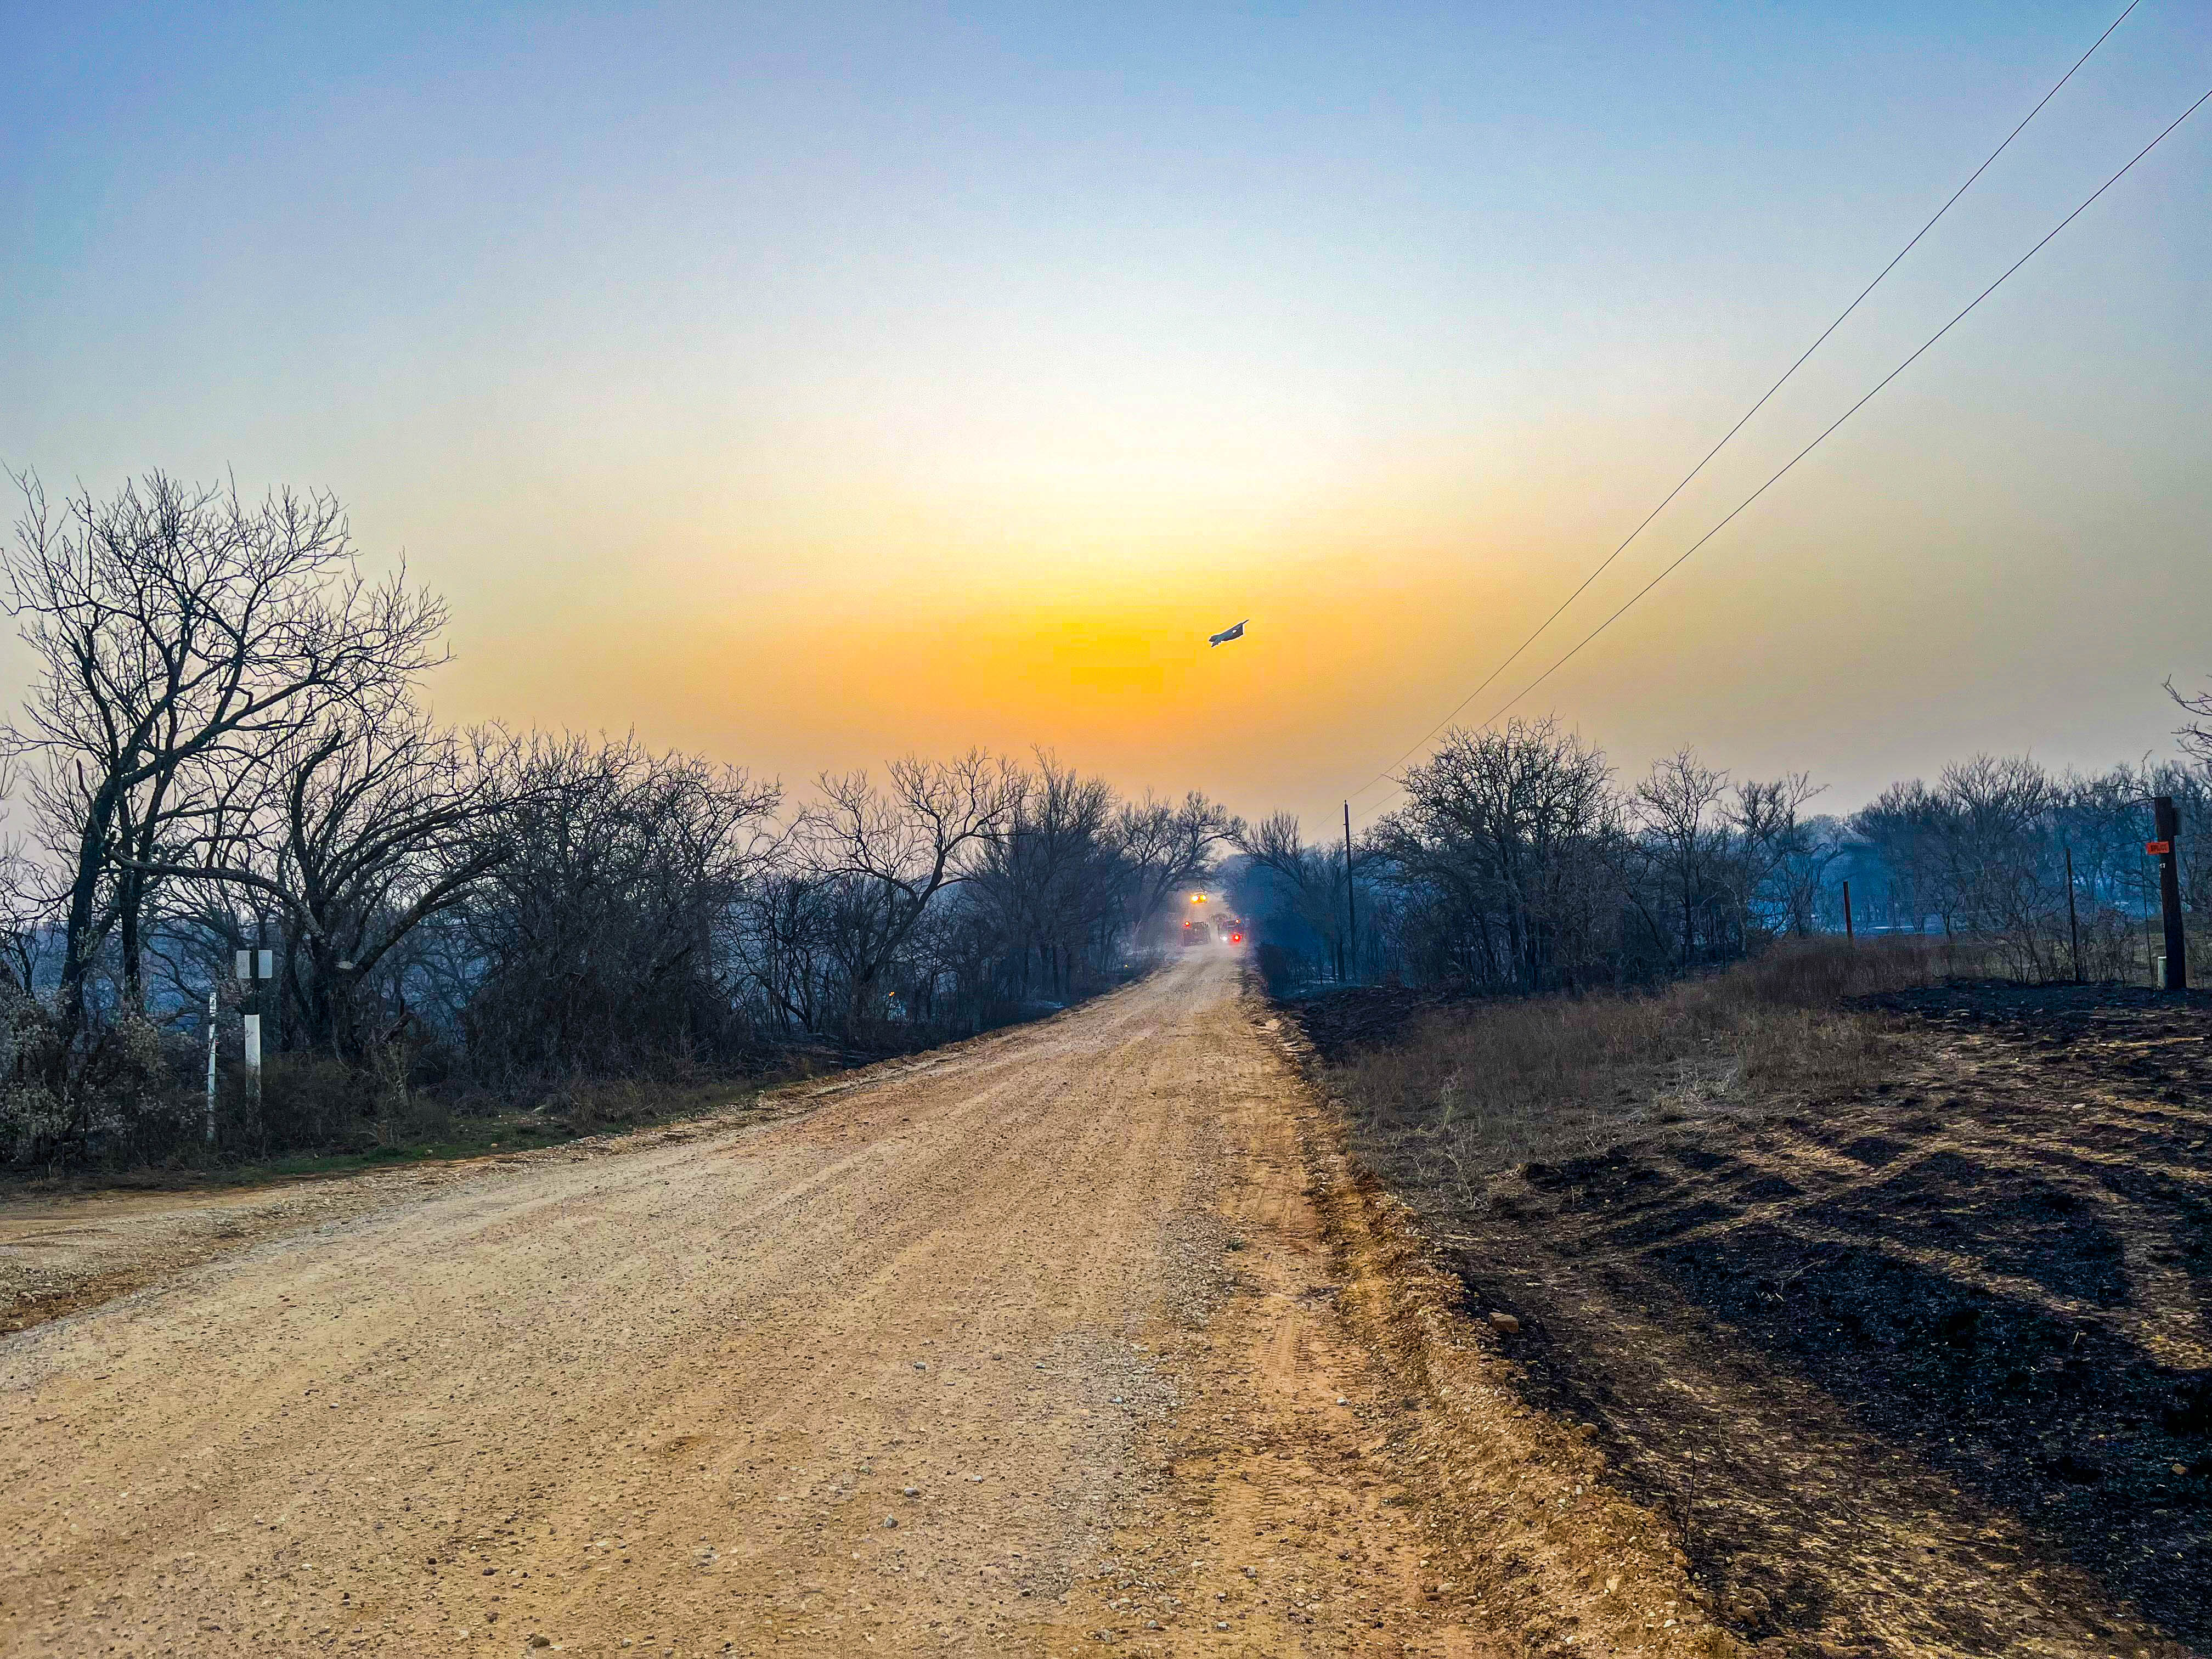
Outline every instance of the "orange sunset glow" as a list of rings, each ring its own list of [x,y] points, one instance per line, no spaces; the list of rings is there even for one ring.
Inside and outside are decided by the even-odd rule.
[[[454,660],[433,687],[451,719],[636,732],[798,781],[912,750],[1050,749],[1133,790],[1209,787],[1249,814],[1286,805],[1317,819],[1413,750],[1654,507],[1987,151],[2080,32],[2054,13],[1994,28],[1903,10],[1701,33],[1588,15],[1557,33],[1431,19],[1357,36],[1318,19],[1208,25],[1176,48],[1139,27],[1109,40],[1012,15],[934,38],[914,27],[622,29],[580,14],[547,21],[465,71],[423,67],[443,25],[423,13],[347,84],[211,126],[196,118],[248,70],[209,38],[99,143],[47,129],[21,183],[38,236],[15,247],[0,459],[94,482],[144,465],[335,489],[372,557],[397,558],[453,601]],[[1879,398],[1516,710],[1557,713],[1632,769],[1686,743],[1748,772],[1808,766],[1843,805],[1960,751],[2031,748],[2055,763],[2143,750],[2171,726],[2162,680],[2202,672],[2205,286],[2204,139],[2185,126]],[[2112,35],[2088,90],[2070,88],[1571,610],[1457,718],[1484,720],[1765,480],[2159,129],[2203,54],[2185,22],[2147,15]],[[125,131],[216,181],[217,219],[185,230],[167,176],[123,165]],[[307,170],[350,205],[312,261],[291,252],[285,205]],[[482,148],[466,184],[443,159],[524,103],[563,109],[561,129]],[[99,180],[100,212],[72,219],[64,179]],[[151,288],[130,250],[158,236],[172,252]],[[118,86],[160,35],[110,44]],[[623,118],[586,86],[655,88]],[[94,290],[116,301],[95,337],[75,308]],[[1206,635],[1249,615],[1249,637],[1209,651]]]

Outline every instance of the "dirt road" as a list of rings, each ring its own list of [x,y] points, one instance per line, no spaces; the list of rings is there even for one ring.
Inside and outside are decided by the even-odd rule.
[[[664,1136],[615,1152],[539,1152],[439,1182],[379,1188],[91,1309],[0,1339],[0,1650],[13,1653],[522,1652],[1076,1652],[1109,1642],[1158,1652],[1477,1654],[1494,1648],[1471,1588],[1455,1588],[1392,1449],[1411,1401],[1349,1334],[1297,1137],[1298,1085],[1228,957],[1209,954],[1051,1021],[823,1091],[781,1121]]]

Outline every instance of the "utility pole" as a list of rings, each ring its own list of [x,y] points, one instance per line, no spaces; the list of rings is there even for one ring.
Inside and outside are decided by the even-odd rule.
[[[1845,927],[1847,945],[1855,943],[1855,932],[1849,879],[1842,881],[1842,895],[1843,914]]]
[[[2075,878],[2070,853],[2070,845],[2063,844],[2067,890],[2071,957],[2074,981],[2078,985],[2084,983],[2079,951],[2078,924],[2075,886]]]
[[[2177,808],[2172,796],[2154,797],[2154,838],[2145,850],[2158,859],[2160,890],[2164,927],[2165,966],[2160,988],[2174,991],[2186,990],[2188,984],[2185,937],[2183,922],[2175,846],[2179,826]]]
[[[1346,966],[1356,973],[1356,915],[1354,897],[1352,834],[1347,799],[1344,805],[1345,853],[1346,866],[1346,903],[1347,908]]]

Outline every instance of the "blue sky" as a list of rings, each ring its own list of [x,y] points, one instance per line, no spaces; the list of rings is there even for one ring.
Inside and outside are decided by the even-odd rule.
[[[438,690],[453,716],[626,727],[796,776],[914,747],[1046,743],[1127,781],[1319,812],[1424,732],[1650,507],[2112,20],[2111,6],[1484,8],[9,8],[0,107],[0,462],[102,489],[146,466],[337,489],[371,556],[406,557],[453,599],[458,660]],[[2212,117],[2199,116],[1921,365],[1539,696],[1632,765],[1686,740],[1746,772],[1809,767],[1848,797],[1980,747],[2085,762],[2138,755],[2172,724],[2158,682],[2212,673],[2205,583]],[[1881,291],[1588,599],[1590,623],[1716,520],[2212,82],[2212,31],[2202,6],[2142,6]],[[1259,618],[1243,656],[1194,657],[1189,641],[1245,613]]]

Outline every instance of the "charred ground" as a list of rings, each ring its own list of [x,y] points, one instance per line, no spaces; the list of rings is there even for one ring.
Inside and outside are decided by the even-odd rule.
[[[1465,1284],[1470,1312],[1510,1312],[1521,1328],[1505,1340],[1538,1402],[1596,1425],[1623,1482],[1674,1516],[1718,1614],[1747,1638],[1791,1652],[2212,1650],[2212,1001],[2109,987],[2036,988],[1978,983],[1932,986],[1852,1000],[1840,1013],[1867,1026],[1875,1063],[1856,1085],[1775,1100],[1743,1088],[1726,1108],[1681,1121],[1668,1112],[1624,1114],[1615,1137],[1581,1155],[1472,1172],[1409,1152],[1405,1137],[1365,1137],[1368,1158],[1414,1206]],[[1356,1067],[1362,1041],[1418,1041],[1423,1008],[1393,1027],[1384,992],[1293,1009],[1326,1057]]]

